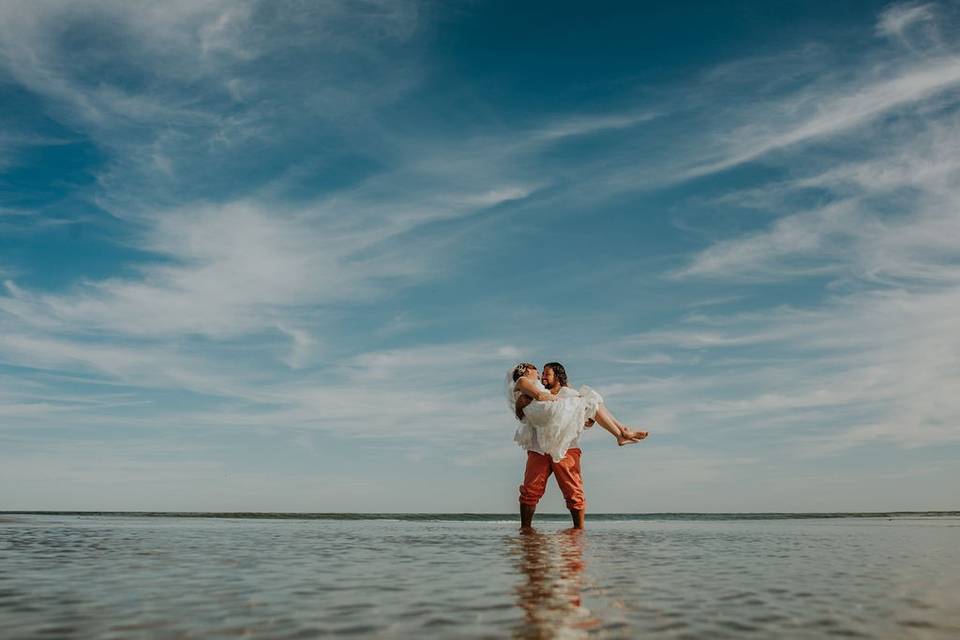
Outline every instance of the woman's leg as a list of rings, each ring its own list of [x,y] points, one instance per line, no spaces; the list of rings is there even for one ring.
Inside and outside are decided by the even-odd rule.
[[[619,445],[622,445],[637,442],[647,436],[647,432],[641,431],[631,431],[619,422],[606,407],[605,404],[599,404],[595,417],[596,422],[612,434],[616,438]]]
[[[620,426],[612,415],[603,404],[600,404],[597,409],[594,419],[598,424],[619,440],[623,436]]]

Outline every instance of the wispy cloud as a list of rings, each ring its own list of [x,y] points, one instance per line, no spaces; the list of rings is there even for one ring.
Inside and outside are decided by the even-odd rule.
[[[495,382],[517,350],[459,341],[404,350],[329,356],[323,318],[338,304],[369,302],[404,285],[426,281],[443,262],[443,250],[422,251],[415,230],[526,199],[551,180],[517,168],[543,150],[568,139],[633,127],[653,117],[647,113],[553,116],[516,131],[479,135],[466,154],[460,140],[409,140],[384,128],[373,112],[413,87],[421,73],[415,46],[407,47],[419,21],[413,8],[370,5],[363,12],[333,3],[298,17],[271,12],[261,3],[185,3],[164,10],[100,1],[84,16],[56,3],[37,3],[28,11],[9,12],[0,39],[5,71],[17,82],[46,99],[56,117],[83,133],[109,156],[90,198],[122,222],[123,242],[150,257],[113,276],[82,279],[58,291],[34,290],[9,278],[0,301],[4,331],[0,359],[7,364],[128,388],[148,399],[159,389],[218,400],[212,411],[152,406],[137,415],[108,412],[74,419],[79,424],[258,426],[264,424],[327,429],[354,423],[353,434],[421,435],[455,442],[437,428],[457,421],[472,433],[494,415],[509,425],[497,389],[492,400],[441,396],[435,383],[439,371],[451,377],[445,393],[466,394],[473,384],[463,379],[463,362],[483,362]],[[311,152],[296,150],[297,161],[249,186],[231,177],[235,170],[250,172],[243,156],[271,156],[273,145],[287,152],[305,126],[320,130],[319,139],[357,149],[383,164],[375,174],[291,202],[290,192],[309,175]],[[307,50],[335,53],[338,62],[311,68],[318,80],[265,73],[264,60],[298,55]],[[110,37],[93,38],[79,51],[64,44],[71,30],[95,29],[106,18],[117,27]],[[18,411],[54,418],[60,408],[18,396]],[[293,110],[270,99],[275,92],[299,107]],[[53,397],[62,395],[53,381],[42,388]],[[126,82],[147,75],[151,83]],[[102,46],[114,52],[106,63]]]
[[[914,37],[907,64],[891,63],[884,49],[860,62],[862,74],[844,72],[853,80],[840,84],[801,86],[778,97],[774,105],[744,107],[744,112],[762,123],[736,129],[725,154],[700,166],[687,176],[712,174],[760,159],[768,166],[786,169],[786,177],[726,192],[715,202],[716,206],[748,206],[764,213],[747,232],[713,229],[713,241],[668,276],[673,279],[742,287],[758,283],[780,292],[800,281],[807,291],[823,291],[807,303],[755,311],[689,315],[678,327],[644,332],[624,342],[626,359],[637,350],[656,349],[668,353],[697,353],[699,363],[677,379],[675,389],[658,393],[651,409],[682,425],[726,424],[729,417],[759,426],[789,425],[799,451],[826,452],[883,440],[908,447],[960,441],[960,405],[950,390],[960,385],[955,357],[960,345],[950,319],[960,315],[960,165],[956,90],[960,77],[956,57],[931,38],[924,43]],[[932,33],[940,30],[934,5],[893,5],[880,17],[878,32],[899,41],[921,26]]]
[[[900,3],[890,5],[886,10],[882,12],[877,22],[877,32],[882,35],[896,38],[903,44],[909,45],[911,32],[921,31],[924,36],[936,36],[939,32],[936,17],[936,6],[931,3]],[[925,44],[930,45],[929,39]]]
[[[960,86],[960,61],[952,55],[925,61],[921,64],[901,70],[892,77],[882,77],[870,83],[851,86],[846,83],[834,93],[795,96],[786,102],[775,105],[766,113],[754,113],[753,119],[765,124],[742,126],[730,134],[731,142],[721,158],[693,167],[686,172],[685,177],[697,177],[732,168],[778,150],[840,134],[868,124],[889,113],[909,107],[938,94]],[[777,113],[791,114],[810,110],[814,112],[798,120],[794,118],[784,121]]]
[[[586,135],[601,132],[622,130],[656,119],[659,114],[652,112],[639,112],[607,115],[583,116],[561,119],[548,125],[532,134],[531,139],[549,141]]]
[[[960,347],[950,321],[960,310],[960,292],[956,288],[937,292],[911,293],[904,291],[875,292],[843,296],[816,310],[779,309],[746,315],[705,317],[693,321],[689,328],[668,333],[641,335],[641,344],[687,350],[698,349],[704,356],[703,363],[676,380],[671,390],[656,394],[653,405],[678,412],[681,425],[723,423],[733,416],[743,424],[766,428],[786,417],[793,426],[791,438],[822,450],[826,442],[836,449],[882,439],[909,447],[960,441],[956,423],[960,405],[951,391],[960,381],[955,355]],[[816,409],[815,418],[801,412]],[[703,340],[704,330],[712,338]],[[763,352],[752,350],[760,344]]]

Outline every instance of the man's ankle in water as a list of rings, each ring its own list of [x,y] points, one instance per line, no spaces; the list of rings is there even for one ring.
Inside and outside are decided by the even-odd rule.
[[[578,529],[583,529],[585,526],[585,509],[569,509],[572,518],[573,524],[573,528]]]
[[[533,519],[535,512],[535,506],[526,505],[521,503],[520,506],[520,511],[521,529],[527,529],[532,528]]]

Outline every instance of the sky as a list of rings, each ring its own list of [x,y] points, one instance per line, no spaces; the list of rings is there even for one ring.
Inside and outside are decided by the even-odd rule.
[[[645,442],[621,448],[598,427],[581,438],[589,512],[937,510],[960,506],[960,3],[652,2],[322,2],[228,0],[36,2],[0,3],[0,510],[105,510],[385,512],[514,512],[526,454],[511,441],[516,425],[503,400],[503,375],[516,361],[562,361],[574,385],[591,384],[623,423],[652,432]],[[562,512],[563,500],[552,485],[539,509]]]

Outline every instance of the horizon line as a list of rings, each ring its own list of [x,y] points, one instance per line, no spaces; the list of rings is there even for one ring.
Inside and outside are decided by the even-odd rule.
[[[473,517],[488,518],[493,517],[516,518],[517,514],[513,512],[375,512],[250,511],[170,511],[148,510],[0,510],[0,515],[36,515],[137,516],[218,517],[309,518],[350,519],[430,518]],[[741,512],[717,511],[649,512],[598,512],[587,515],[592,518],[611,517],[640,517],[644,518],[697,516],[745,518],[749,517],[782,518],[811,517],[874,517],[916,515],[960,516],[960,509],[935,509],[931,510],[836,511],[745,511]],[[538,512],[537,517],[570,517],[567,512]]]

